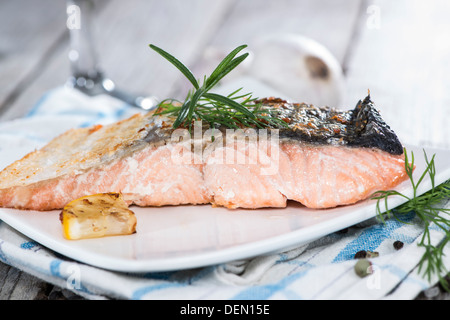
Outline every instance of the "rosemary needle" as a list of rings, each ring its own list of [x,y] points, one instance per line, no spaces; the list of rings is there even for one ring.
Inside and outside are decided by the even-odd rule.
[[[244,94],[240,94],[241,88],[226,96],[209,92],[217,84],[243,61],[247,58],[248,53],[238,54],[248,46],[244,45],[239,46],[230,52],[218,65],[208,77],[205,76],[203,83],[198,82],[188,67],[172,55],[157,46],[150,44],[150,48],[154,50],[171,63],[192,83],[193,87],[183,102],[171,99],[165,100],[159,103],[157,110],[154,115],[166,114],[175,118],[172,128],[177,128],[181,126],[191,128],[193,121],[197,120],[201,120],[209,123],[212,128],[219,126],[224,126],[229,128],[254,127],[258,128],[273,127],[287,127],[287,123],[273,115],[272,110],[263,107],[260,103],[256,103],[257,99],[252,97],[250,93]]]
[[[405,169],[411,183],[413,190],[413,195],[411,198],[401,193],[394,190],[375,192],[371,198],[377,200],[376,208],[378,217],[384,222],[384,216],[393,217],[402,222],[401,215],[414,211],[424,226],[424,231],[418,245],[424,248],[425,252],[420,261],[418,269],[419,273],[423,271],[424,276],[430,281],[433,275],[437,275],[440,283],[449,292],[450,288],[445,276],[448,272],[442,261],[444,248],[450,240],[450,220],[445,216],[450,213],[450,208],[445,208],[438,206],[450,198],[450,179],[438,186],[435,185],[435,177],[436,171],[434,159],[435,155],[429,160],[425,150],[423,151],[427,167],[416,182],[413,177],[414,165],[414,153],[411,151],[411,161],[409,161],[408,154],[404,148],[405,160]],[[431,242],[431,233],[432,225],[436,226],[445,233],[445,239],[435,246]],[[388,208],[387,199],[392,196],[399,196],[405,198],[407,202],[391,210]],[[429,176],[432,186],[431,190],[419,196],[417,195],[417,191],[420,184],[427,175]],[[385,210],[381,210],[381,205],[384,201],[385,206]]]

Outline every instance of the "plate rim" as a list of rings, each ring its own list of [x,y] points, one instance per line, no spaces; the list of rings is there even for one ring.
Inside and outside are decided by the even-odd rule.
[[[181,270],[208,266],[280,252],[309,243],[314,240],[345,228],[375,217],[376,201],[367,199],[360,202],[358,206],[349,205],[342,208],[356,208],[347,213],[320,222],[316,224],[262,239],[223,248],[213,251],[208,251],[197,254],[188,254],[175,257],[166,257],[159,259],[150,258],[144,259],[132,259],[120,257],[114,257],[85,250],[81,247],[70,245],[71,240],[67,240],[62,237],[58,240],[27,225],[22,225],[20,220],[8,211],[19,209],[0,208],[0,219],[14,229],[45,247],[64,256],[92,266],[112,271],[135,273],[158,272]],[[448,153],[450,156],[450,150],[433,148],[422,148],[418,146],[405,146],[407,152],[415,152],[420,149],[431,150],[436,154]],[[438,185],[450,178],[450,165],[443,172],[439,172],[436,176]],[[431,183],[430,179],[424,179],[418,191],[418,195],[422,194],[431,189]],[[392,197],[388,202],[388,207],[393,208],[407,201],[400,197]],[[26,210],[18,210],[22,213]]]

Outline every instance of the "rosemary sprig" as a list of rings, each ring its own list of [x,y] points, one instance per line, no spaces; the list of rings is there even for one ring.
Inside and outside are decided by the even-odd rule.
[[[205,76],[202,84],[200,84],[190,70],[181,62],[176,58],[162,49],[150,43],[150,47],[175,66],[192,84],[194,88],[189,92],[186,98],[183,102],[171,99],[165,100],[159,103],[156,115],[166,114],[176,118],[173,124],[173,128],[177,128],[181,126],[191,128],[193,121],[197,120],[201,120],[209,123],[211,127],[224,126],[229,128],[254,127],[258,128],[273,127],[286,127],[287,123],[275,116],[274,111],[264,107],[261,103],[256,103],[257,99],[252,97],[250,93],[238,95],[242,88],[226,96],[209,92],[221,80],[241,63],[248,55],[248,53],[237,55],[248,46],[244,45],[239,46],[229,53],[219,64],[214,70],[209,77]]]
[[[401,220],[401,215],[414,211],[424,226],[424,231],[422,236],[418,245],[424,248],[425,252],[420,261],[418,270],[420,274],[423,270],[423,274],[430,282],[432,275],[437,275],[440,283],[448,291],[450,291],[450,287],[445,277],[449,273],[442,261],[443,251],[444,248],[450,240],[450,220],[445,216],[450,213],[450,208],[444,208],[437,206],[445,200],[450,198],[450,179],[438,186],[435,185],[435,176],[436,172],[434,160],[435,155],[429,160],[424,149],[424,155],[427,166],[416,183],[413,178],[414,164],[414,153],[411,151],[411,162],[409,162],[408,155],[404,148],[405,162],[405,169],[413,188],[413,196],[409,197],[401,193],[394,190],[375,192],[371,199],[377,199],[376,212],[381,221],[385,222],[384,215],[388,218],[393,217],[402,222],[407,223]],[[432,225],[436,226],[445,233],[445,238],[438,244],[434,246],[431,242],[431,233]],[[428,174],[431,181],[432,189],[418,197],[417,192],[420,184]],[[399,196],[404,198],[408,201],[393,209],[389,209],[387,199],[392,196]],[[381,205],[384,202],[384,207],[383,211]]]

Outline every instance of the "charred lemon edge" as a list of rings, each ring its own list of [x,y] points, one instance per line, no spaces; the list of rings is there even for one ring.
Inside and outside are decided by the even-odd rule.
[[[124,200],[121,193],[108,192],[106,193],[99,193],[83,196],[73,200],[66,204],[60,213],[59,217],[62,225],[63,236],[68,240],[73,240],[88,239],[108,237],[110,236],[125,235],[136,233],[136,229],[137,221],[134,212],[128,208],[128,206]],[[133,220],[130,225],[132,229],[128,232],[124,232],[111,234],[94,234],[82,236],[75,236],[73,231],[74,223],[79,217],[74,213],[72,208],[75,208],[80,205],[79,203],[85,199],[90,201],[94,207],[95,206],[102,207],[95,203],[97,199],[108,196],[114,200],[110,203],[105,203],[105,208],[118,204],[117,207],[118,208],[125,212],[129,213],[129,220]],[[98,210],[99,217],[104,213]]]

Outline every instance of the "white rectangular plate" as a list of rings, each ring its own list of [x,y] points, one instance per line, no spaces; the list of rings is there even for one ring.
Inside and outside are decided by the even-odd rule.
[[[111,270],[129,272],[143,272],[166,271],[207,266],[281,251],[303,244],[376,216],[375,200],[367,200],[353,205],[323,210],[309,209],[292,202],[284,209],[230,210],[223,208],[213,208],[209,205],[195,206],[175,206],[142,208],[131,206],[137,217],[137,232],[133,235],[71,241],[64,238],[59,217],[60,211],[42,212],[28,211],[0,208],[0,219],[28,237],[57,252],[68,257],[94,266]],[[436,184],[440,184],[450,178],[450,150],[425,149],[429,158],[436,153]],[[416,162],[415,181],[426,167],[422,148],[406,146],[408,153],[414,152]],[[406,195],[411,196],[413,191],[409,180],[395,188]],[[431,188],[431,182],[428,176],[421,184],[418,194],[422,194]],[[392,198],[388,207],[394,207],[404,202],[403,198]]]

